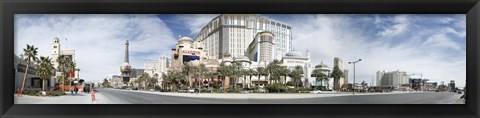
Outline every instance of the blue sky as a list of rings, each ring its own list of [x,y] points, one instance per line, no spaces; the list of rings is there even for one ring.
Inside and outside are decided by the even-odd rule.
[[[346,63],[360,58],[364,60],[356,65],[356,80],[370,82],[376,71],[391,71],[398,70],[405,71],[409,74],[420,73],[425,77],[434,81],[443,81],[456,80],[457,86],[464,86],[466,75],[466,32],[466,16],[462,14],[377,14],[262,14],[268,17],[288,24],[293,27],[293,47],[297,50],[304,52],[309,49],[312,54],[312,64],[316,65],[322,61],[328,65],[333,67],[333,57],[340,57],[345,61],[345,68],[351,70],[349,74],[350,82],[353,78],[353,66]],[[119,74],[119,66],[123,61],[123,42],[128,39],[130,43],[130,62],[134,68],[143,68],[144,61],[156,60],[163,55],[169,56],[171,47],[173,48],[179,35],[185,35],[193,37],[200,31],[202,27],[219,14],[158,14],[124,15],[120,14],[110,15],[91,14],[73,15],[60,15],[24,14],[15,16],[15,54],[19,55],[27,43],[38,46],[40,55],[50,57],[52,38],[57,37],[61,38],[62,48],[75,49],[77,54],[77,63],[81,70],[81,77],[87,80],[99,80],[110,74]],[[68,37],[68,41],[62,40]]]

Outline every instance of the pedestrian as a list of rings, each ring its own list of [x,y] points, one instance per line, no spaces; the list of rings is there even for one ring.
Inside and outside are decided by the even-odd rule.
[[[76,95],[78,92],[78,88],[76,87],[74,87],[74,91]]]
[[[74,95],[74,92],[73,87],[70,87],[71,96],[72,95]]]

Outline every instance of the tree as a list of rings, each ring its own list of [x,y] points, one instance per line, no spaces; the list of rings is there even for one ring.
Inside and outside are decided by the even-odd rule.
[[[102,86],[107,88],[111,86],[109,81],[106,79],[105,78],[102,84]]]
[[[65,79],[66,75],[65,77],[66,66],[68,58],[69,57],[67,57],[64,55],[60,55],[57,57],[57,61],[58,65],[57,69],[61,71],[62,75],[61,73],[60,78],[62,86],[62,91],[64,91],[64,88],[63,88],[65,85]]]
[[[73,62],[73,59],[71,59],[67,58],[68,61],[66,62],[67,70],[68,74],[73,73],[75,72],[76,64],[77,63]],[[72,81],[74,81],[74,79],[79,79],[74,77],[76,76],[72,75],[67,75],[69,82],[70,86],[69,84],[70,87],[72,85]]]
[[[278,70],[279,68],[280,61],[279,63],[279,61],[275,59],[276,60],[274,60],[268,64],[266,69],[269,75],[270,75],[270,83],[272,83],[271,81],[274,80],[278,80],[280,75]]]
[[[327,78],[327,75],[320,70],[319,69],[315,69],[312,73],[311,75],[312,77],[316,77],[316,81],[317,83],[319,79],[321,81],[320,88],[322,91],[323,89],[323,80]]]
[[[184,82],[185,76],[184,78],[183,72],[169,72],[166,76],[165,74],[164,80],[165,78],[164,82],[165,80],[170,86],[170,88],[174,88],[175,90],[179,88],[180,87],[179,84],[183,84],[182,81]]]
[[[234,90],[236,90],[236,84],[238,79],[243,76],[243,71],[242,73],[243,66],[241,62],[234,62],[233,64],[232,62],[231,68],[232,68],[234,73],[233,74],[233,82]]]
[[[286,81],[288,74],[289,76],[290,71],[287,67],[283,66],[282,66],[278,69],[278,73],[279,77],[282,76],[284,76],[284,83],[282,84],[286,85],[287,79]]]
[[[302,78],[304,73],[303,71],[303,67],[298,65],[297,66],[296,65],[292,71],[291,71],[289,75],[293,80],[295,88],[299,87],[298,86],[298,81]]]
[[[156,73],[152,76],[154,77],[151,77],[149,82],[150,82],[151,85],[152,83],[154,90],[157,83],[158,83],[158,79],[159,75]]]
[[[247,75],[249,76],[249,83],[248,87],[249,89],[252,85],[251,86],[252,80],[251,82],[252,76],[257,75],[257,72],[253,69],[248,69]]]
[[[79,82],[81,84],[85,83],[84,82],[84,79],[80,79]]]
[[[190,88],[191,78],[191,74],[193,74],[195,68],[193,67],[195,66],[191,66],[188,62],[184,62],[182,70],[182,72],[185,76],[187,79],[188,84],[189,82],[189,86]]]
[[[230,76],[232,76],[234,72],[233,73],[233,69],[234,71],[233,66],[229,65],[225,65],[224,63],[221,63],[217,70],[218,75],[222,78],[223,78],[222,81],[223,85],[222,83],[222,87],[226,88],[224,87],[226,86],[224,85],[229,84],[225,82],[225,80],[229,80],[230,78]]]
[[[241,75],[243,76],[242,87],[243,88],[247,88],[245,87],[246,83],[246,79],[248,79],[245,77],[249,75],[249,70],[247,69],[241,69]]]
[[[333,70],[330,76],[330,77],[334,78],[334,89],[338,90],[338,88],[339,90],[341,86],[340,84],[342,83],[339,83],[339,79],[345,76],[343,71],[339,69],[341,68],[338,67],[338,65],[335,65]]]
[[[45,81],[49,79],[52,75],[52,71],[53,65],[51,62],[51,60],[48,56],[46,57],[41,56],[37,66],[37,70],[36,75],[40,76],[42,79],[42,91],[45,91]]]
[[[38,52],[38,48],[34,47],[34,45],[31,45],[31,46],[27,44],[27,48],[25,48],[23,49],[24,53],[24,56],[26,56],[25,60],[26,62],[25,74],[24,77],[20,91],[20,95],[22,95],[24,90],[25,82],[27,75],[29,66],[32,60],[33,61],[35,62],[37,59]]]
[[[266,68],[262,67],[258,67],[256,68],[256,72],[258,79],[258,81],[260,81],[260,77],[262,76],[268,76],[268,72],[267,72]],[[266,78],[268,77],[265,77],[265,82],[266,80]]]

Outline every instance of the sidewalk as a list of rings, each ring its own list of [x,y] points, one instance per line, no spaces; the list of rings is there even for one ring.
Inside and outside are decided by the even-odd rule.
[[[103,101],[104,100],[100,101],[98,99],[94,102],[92,102],[91,94],[90,93],[78,92],[78,94],[74,95],[70,94],[70,92],[67,93],[67,95],[57,96],[32,96],[24,95],[24,97],[19,97],[15,96],[14,100],[16,105],[17,104],[97,104],[100,102],[101,105]]]
[[[118,90],[121,91],[140,92],[142,93],[155,94],[171,96],[186,97],[207,98],[228,99],[293,99],[310,98],[327,97],[348,96],[353,96],[352,92],[344,92],[328,94],[322,94],[300,93],[248,93],[246,94],[236,93],[186,93],[163,92],[142,91],[132,90]],[[355,96],[366,95],[374,95],[395,94],[409,94],[409,92],[391,92],[387,93],[356,93]],[[414,93],[418,93],[420,92],[416,92]]]

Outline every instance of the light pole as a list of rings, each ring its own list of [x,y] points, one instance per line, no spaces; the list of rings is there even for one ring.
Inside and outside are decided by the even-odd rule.
[[[355,64],[361,61],[361,59],[357,59],[359,60],[352,62],[348,62],[348,64],[353,64],[354,69],[353,74],[354,74],[353,79],[353,85],[352,83],[353,90],[353,94],[355,94],[356,87],[355,84]]]

